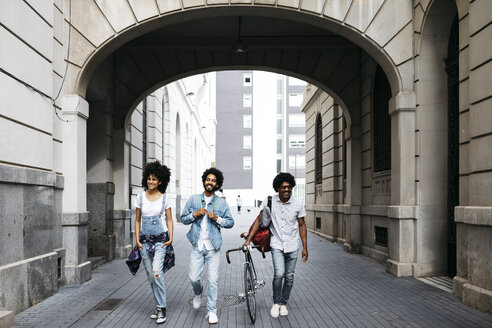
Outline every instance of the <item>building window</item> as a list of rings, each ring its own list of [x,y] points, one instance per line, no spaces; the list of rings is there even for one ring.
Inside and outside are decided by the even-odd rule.
[[[281,96],[277,96],[277,114],[282,114],[283,112],[283,98]]]
[[[283,125],[281,117],[280,119],[277,119],[277,134],[282,134],[283,130]]]
[[[289,114],[289,127],[305,127],[305,114]]]
[[[316,140],[315,147],[315,179],[317,184],[323,183],[322,182],[322,120],[321,115],[322,114],[318,113],[316,119],[316,123],[315,136]]]
[[[280,76],[277,80],[277,95],[282,95],[283,93],[283,78],[281,77]]]
[[[298,107],[302,104],[303,98],[303,94],[301,93],[289,93],[289,106],[292,107]]]
[[[374,119],[373,117],[374,135],[374,173],[391,169],[391,121],[388,108],[388,103],[391,97],[391,90],[390,85],[382,69],[378,66],[375,76],[373,101]]]
[[[247,87],[252,86],[252,73],[244,73],[243,76],[243,86]]]
[[[277,173],[280,173],[282,168],[282,163],[281,159],[277,159]]]
[[[288,77],[288,82],[289,86],[305,86],[308,84],[305,81],[298,79],[294,77]]]
[[[289,148],[304,148],[305,146],[305,135],[301,134],[303,135],[289,135]]]
[[[250,115],[243,115],[243,128],[252,128],[252,116]]]
[[[244,135],[243,138],[243,149],[251,149],[252,145],[252,136],[250,135]]]
[[[345,116],[343,116],[343,178],[345,179],[347,176],[347,147],[346,134],[347,124],[345,118]]]
[[[252,107],[252,95],[250,94],[243,94],[243,107]]]
[[[305,167],[305,155],[289,155],[289,169],[304,169]]]
[[[252,166],[252,160],[251,156],[243,156],[243,169],[247,170],[251,170]]]
[[[166,142],[165,137],[166,126],[165,128],[166,122],[165,118],[169,110],[169,96],[167,87],[163,87],[162,106],[162,125],[161,129],[162,133],[162,161],[163,163],[165,159],[166,151],[167,151],[165,146]]]
[[[282,139],[280,138],[278,139],[277,140],[277,154],[281,154],[282,152]]]
[[[142,168],[143,170],[147,162],[147,100],[145,97],[142,103]]]

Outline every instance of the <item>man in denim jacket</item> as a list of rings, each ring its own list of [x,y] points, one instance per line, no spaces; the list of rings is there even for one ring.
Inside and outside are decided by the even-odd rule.
[[[208,278],[209,284],[208,291],[207,308],[208,312],[207,316],[210,324],[214,324],[218,322],[218,318],[216,312],[216,306],[218,291],[218,285],[220,258],[220,248],[222,244],[222,238],[220,228],[233,228],[234,222],[229,207],[224,199],[215,195],[215,191],[221,188],[224,179],[221,171],[215,168],[209,168],[203,173],[202,178],[204,189],[204,193],[191,196],[188,200],[182,212],[181,217],[182,223],[186,225],[191,224],[191,228],[187,234],[187,236],[193,248],[191,253],[189,275],[195,296],[193,300],[193,308],[198,309],[201,303],[201,295],[203,288],[200,279],[205,263],[208,263]]]

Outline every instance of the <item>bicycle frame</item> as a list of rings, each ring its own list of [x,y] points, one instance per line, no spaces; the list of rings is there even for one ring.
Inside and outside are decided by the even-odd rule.
[[[245,256],[244,269],[244,284],[245,292],[244,297],[246,301],[249,314],[252,323],[254,323],[256,319],[256,300],[255,298],[256,290],[264,286],[264,282],[257,279],[256,271],[250,251],[253,247],[261,250],[263,258],[265,258],[265,254],[262,246],[249,246],[246,248],[239,248],[227,250],[226,253],[227,262],[230,264],[231,262],[229,257],[229,253],[235,251],[243,251]]]

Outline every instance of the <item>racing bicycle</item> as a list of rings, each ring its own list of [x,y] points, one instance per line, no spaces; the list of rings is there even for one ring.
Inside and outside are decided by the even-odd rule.
[[[227,261],[230,265],[231,261],[229,255],[230,252],[239,251],[243,251],[245,257],[245,261],[243,270],[243,274],[244,290],[245,290],[244,297],[246,300],[248,311],[252,323],[255,323],[256,317],[256,300],[255,298],[256,290],[263,287],[266,283],[262,280],[258,280],[256,271],[252,257],[250,251],[251,249],[256,248],[260,250],[264,259],[265,257],[263,246],[249,246],[244,248],[243,247],[232,249],[226,250],[226,255]]]

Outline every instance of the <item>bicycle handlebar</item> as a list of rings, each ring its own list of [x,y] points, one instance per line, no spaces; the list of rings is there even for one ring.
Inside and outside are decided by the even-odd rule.
[[[238,248],[232,249],[230,249],[226,251],[226,258],[228,263],[229,263],[230,265],[231,261],[229,257],[229,253],[231,252],[238,251],[244,251],[242,247]],[[263,258],[266,258],[263,245],[262,247],[261,245],[258,246],[249,246],[252,248],[256,248],[260,250],[262,254]]]

